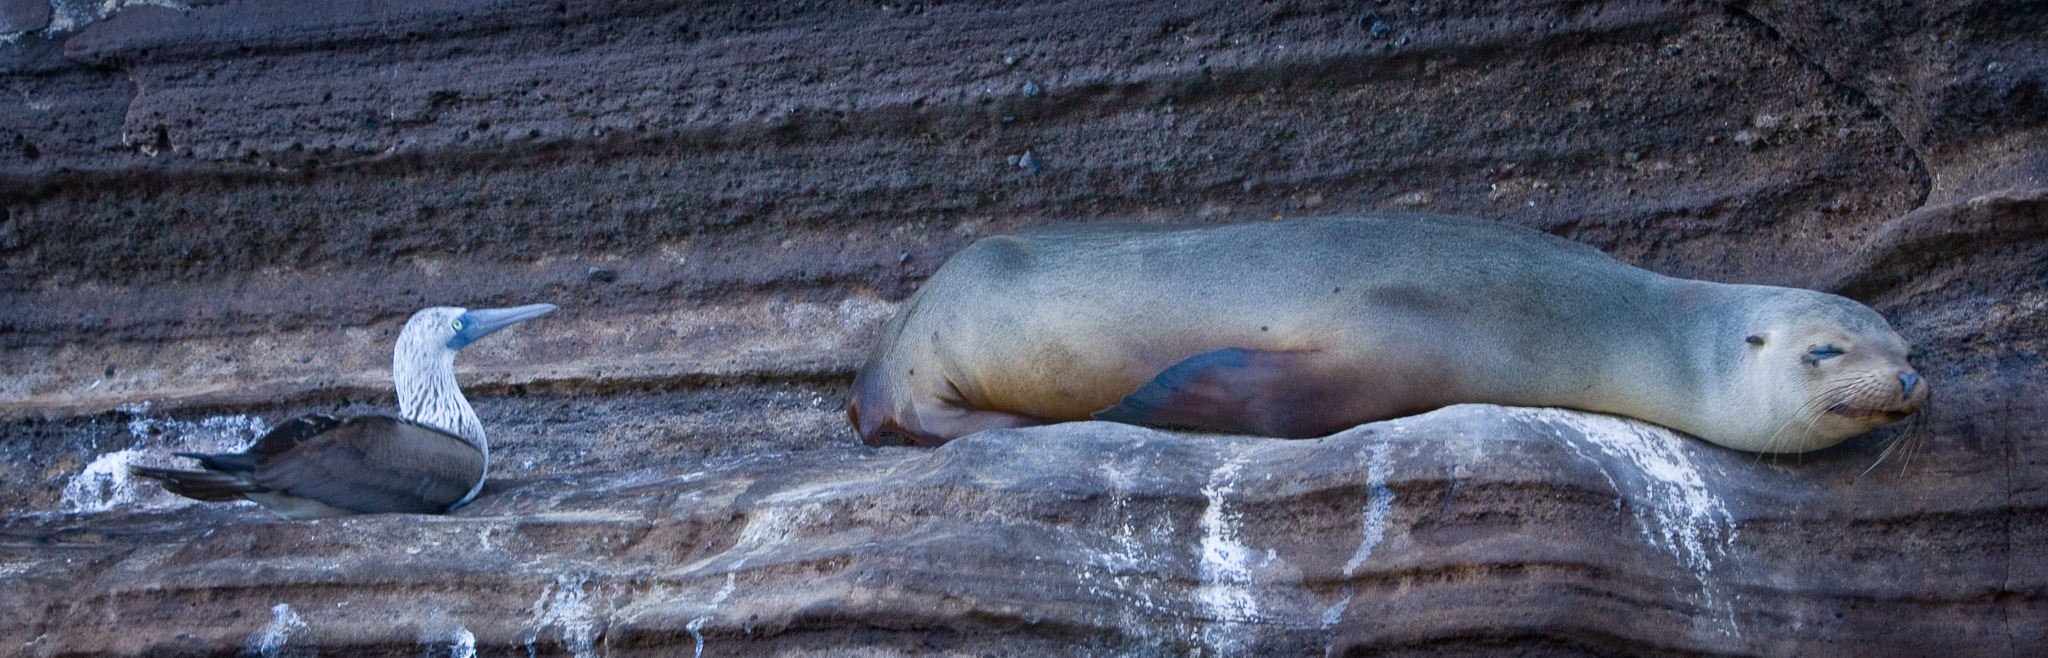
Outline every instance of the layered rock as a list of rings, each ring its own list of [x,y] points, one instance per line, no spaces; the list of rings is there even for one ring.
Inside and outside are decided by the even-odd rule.
[[[533,652],[878,655],[1557,653],[2020,655],[2048,645],[2041,420],[2048,389],[2048,119],[2040,11],[2006,3],[1089,3],[932,5],[518,2],[137,4],[0,1],[0,415],[0,576],[0,644],[27,655]],[[1919,420],[1804,457],[1740,455],[1624,421],[1569,412],[1461,407],[1307,442],[1176,435],[1098,423],[988,434],[932,451],[859,448],[838,412],[848,378],[895,304],[952,251],[979,236],[1066,220],[1232,221],[1377,209],[1468,214],[1550,230],[1667,275],[1830,289],[1873,305],[1913,342],[1936,399]],[[192,506],[123,477],[125,463],[176,463],[170,451],[233,449],[292,414],[389,412],[388,347],[404,317],[423,305],[499,306],[545,301],[564,309],[466,350],[459,369],[497,446],[487,494],[457,515],[286,523],[247,506]]]
[[[1983,566],[1966,560],[1910,573],[1885,562],[1924,551],[1975,556],[2009,551],[2005,537],[1941,515],[1875,519],[1859,506],[1900,504],[1893,476],[1859,476],[1862,460],[1843,454],[1794,465],[1725,450],[1636,421],[1567,411],[1466,405],[1305,441],[1179,435],[1099,422],[979,434],[936,450],[835,447],[782,456],[751,456],[582,477],[499,482],[477,503],[447,518],[387,516],[308,522],[283,522],[252,506],[188,506],[162,514],[37,516],[8,525],[6,559],[16,565],[14,617],[38,621],[20,632],[32,654],[80,641],[66,630],[103,624],[164,631],[101,636],[97,651],[163,654],[275,643],[336,653],[417,654],[461,640],[482,648],[597,654],[671,653],[700,645],[707,655],[766,655],[793,652],[1117,655],[1341,655],[1511,648],[1558,653],[1929,654],[1966,638],[1987,651],[2016,648],[1998,624],[1969,630],[2001,603],[1980,598]]]

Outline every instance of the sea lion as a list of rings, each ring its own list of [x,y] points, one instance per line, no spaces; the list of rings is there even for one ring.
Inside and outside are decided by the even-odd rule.
[[[1590,246],[1513,226],[1446,217],[1358,216],[1187,228],[1150,225],[1080,225],[978,240],[951,258],[898,311],[855,380],[848,403],[849,419],[865,442],[935,445],[977,431],[1093,418],[1148,426],[1305,438],[1459,403],[1562,407],[1642,418],[1730,448],[1764,452],[1800,452],[1824,448],[1918,411],[1929,389],[1907,361],[1908,345],[1879,314],[1853,300],[1813,290],[1675,279],[1623,264]]]

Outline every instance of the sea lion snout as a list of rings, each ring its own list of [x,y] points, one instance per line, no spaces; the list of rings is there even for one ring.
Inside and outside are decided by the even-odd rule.
[[[1897,415],[1891,421],[1901,420],[1920,411],[1930,396],[1930,388],[1915,371],[1909,367],[1897,373],[1900,386],[1900,399],[1903,405],[1895,409]]]
[[[1830,405],[1826,408],[1826,413],[1851,419],[1873,421],[1884,424],[1900,421],[1920,411],[1928,398],[1929,390],[1920,376],[1909,367],[1896,373],[1895,380],[1898,385],[1896,396],[1881,393],[1857,395]]]

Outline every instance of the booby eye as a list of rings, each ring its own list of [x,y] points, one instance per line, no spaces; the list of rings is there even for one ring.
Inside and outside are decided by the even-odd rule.
[[[1816,364],[1820,361],[1836,357],[1844,354],[1844,351],[1833,345],[1825,345],[1811,350],[1803,360],[1810,365]]]
[[[464,323],[459,319],[457,319],[452,322],[452,328],[457,331],[463,330]]]

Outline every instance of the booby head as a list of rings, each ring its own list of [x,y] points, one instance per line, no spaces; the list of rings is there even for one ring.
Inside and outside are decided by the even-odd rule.
[[[402,331],[397,346],[399,350],[405,350],[410,346],[420,354],[438,354],[431,347],[438,346],[444,349],[446,357],[452,359],[455,352],[483,337],[524,320],[544,315],[559,308],[552,304],[541,303],[515,307],[488,309],[469,309],[458,307],[431,307],[415,312]]]
[[[393,353],[393,376],[400,404],[400,416],[408,420],[441,428],[467,440],[484,450],[488,450],[481,424],[455,383],[453,364],[456,353],[476,340],[524,320],[540,316],[556,310],[556,305],[542,303],[508,308],[472,309],[457,307],[431,307],[416,312],[401,332]]]

